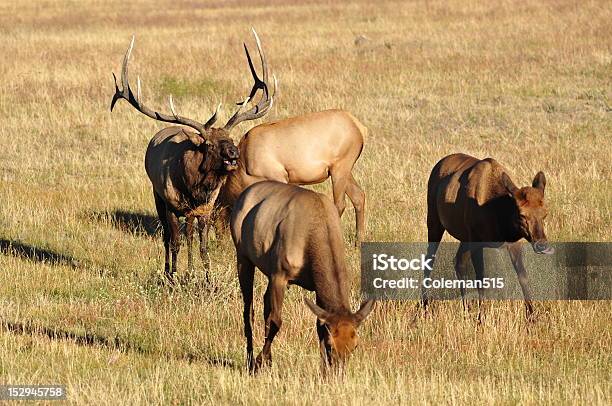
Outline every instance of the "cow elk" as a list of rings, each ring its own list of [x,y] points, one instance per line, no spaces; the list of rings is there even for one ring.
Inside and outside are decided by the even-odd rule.
[[[352,170],[363,149],[367,128],[348,112],[341,110],[327,110],[273,122],[260,124],[246,133],[239,143],[240,155],[238,169],[230,174],[220,193],[220,205],[230,209],[242,191],[252,184],[264,180],[273,180],[289,184],[308,185],[321,183],[331,176],[334,202],[340,217],[345,209],[345,193],[349,197],[355,209],[356,223],[356,243],[363,240],[365,229],[365,194],[352,175]]]
[[[188,269],[193,270],[192,248],[191,244],[194,223],[197,218],[200,241],[200,254],[205,266],[205,273],[207,282],[209,265],[207,247],[208,219],[221,187],[229,174],[238,168],[239,151],[229,136],[231,129],[241,122],[261,118],[267,113],[272,105],[276,86],[276,78],[271,92],[268,83],[268,66],[258,37],[253,29],[263,70],[263,78],[259,78],[255,70],[246,43],[244,47],[249,67],[254,80],[254,84],[248,96],[224,126],[220,128],[214,128],[220,105],[212,116],[204,123],[177,115],[171,95],[169,101],[171,115],[154,111],[143,104],[139,77],[135,94],[130,86],[128,74],[128,65],[134,42],[134,37],[124,57],[121,75],[122,90],[118,85],[115,76],[115,85],[116,91],[111,103],[111,112],[118,100],[123,99],[130,103],[134,108],[149,117],[159,121],[182,125],[190,128],[174,126],[163,129],[152,138],[146,151],[145,160],[145,169],[152,184],[156,207],[163,229],[163,236],[165,252],[165,274],[169,281],[173,281],[173,276],[177,269],[177,256],[180,248],[179,217],[185,216],[188,245]],[[259,90],[263,93],[258,103],[250,109],[243,111]],[[169,262],[170,251],[172,255],[172,267]]]
[[[253,372],[272,362],[271,348],[272,343],[282,324],[281,315],[284,295],[288,285],[294,284],[316,293],[316,304],[306,299],[308,306],[317,317],[316,327],[324,366],[340,367],[345,364],[358,342],[356,330],[372,309],[373,301],[364,302],[356,313],[351,312],[349,301],[349,283],[339,216],[331,200],[324,195],[292,185],[273,181],[262,181],[247,188],[235,203],[230,222],[231,233],[236,249],[238,273],[244,304],[243,316],[248,368]],[[253,312],[253,286],[255,267],[259,268],[269,279],[264,298],[265,341],[262,352],[254,360],[252,334]]]
[[[530,187],[517,188],[507,174],[507,170],[496,161],[490,158],[481,160],[464,154],[452,154],[439,161],[432,170],[428,183],[427,207],[428,249],[427,257],[433,259],[445,230],[461,242],[455,257],[455,271],[458,278],[464,278],[469,259],[471,259],[478,280],[482,280],[484,273],[483,248],[506,246],[523,292],[528,319],[533,313],[532,299],[529,287],[527,273],[523,263],[523,257],[520,240],[525,239],[529,241],[537,254],[553,254],[554,250],[548,243],[544,228],[544,222],[547,212],[544,196],[546,181],[544,173],[538,172]],[[427,305],[427,292],[423,289],[423,303]],[[465,304],[465,290],[461,288],[461,294]],[[425,270],[425,277],[429,278],[431,271]],[[479,303],[483,292],[479,289]]]

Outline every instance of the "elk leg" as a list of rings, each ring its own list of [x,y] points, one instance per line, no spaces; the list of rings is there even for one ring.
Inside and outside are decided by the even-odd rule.
[[[195,273],[194,272],[193,261],[193,230],[195,219],[194,215],[186,218],[186,237],[187,241],[188,263],[188,269],[191,274]]]
[[[171,210],[166,210],[166,214],[168,221],[170,232],[170,249],[172,256],[172,264],[170,272],[166,274],[168,280],[172,282],[173,278],[177,271],[177,259],[180,248],[180,242],[179,223],[178,218]]]
[[[518,278],[524,297],[527,319],[531,320],[534,311],[533,309],[531,292],[528,281],[528,276],[523,261],[523,253],[521,245],[519,242],[507,245],[507,248],[512,263]]]
[[[428,237],[428,245],[426,257],[427,260],[431,259],[430,264],[431,269],[424,267],[424,278],[430,278],[431,274],[433,271],[433,266],[435,262],[435,257],[441,240],[445,230],[439,219],[435,206],[433,207],[428,207],[427,217]],[[426,309],[429,303],[429,299],[427,290],[422,285],[421,289],[422,295],[422,306]]]
[[[231,215],[231,206],[221,206],[215,210],[214,215],[210,219],[211,224],[214,228],[215,234],[215,238],[219,239],[222,234],[229,228],[229,224]]]
[[[250,372],[254,371],[252,326],[253,320],[253,292],[254,270],[254,265],[247,259],[242,257],[238,257],[237,264],[238,274],[241,292],[242,294],[244,307],[243,312],[244,329],[245,339],[246,337],[247,367]]]
[[[203,263],[206,283],[210,283],[209,276],[209,272],[211,264],[210,261],[210,257],[208,251],[208,236],[210,225],[210,217],[198,217],[198,225],[199,243],[200,257]]]
[[[484,277],[484,268],[483,247],[475,247],[470,250],[472,264],[473,264],[476,276],[476,279],[482,282]],[[482,287],[478,286],[478,320],[481,321],[482,314],[483,296],[484,291]]]
[[[163,239],[165,254],[165,260],[164,273],[167,277],[170,273],[169,255],[170,231],[167,217],[166,212],[166,206],[162,198],[158,194],[154,192],[155,203],[159,218],[162,226],[163,234]]]
[[[458,250],[455,256],[455,272],[458,279],[465,279],[466,270],[469,259],[470,252],[469,249],[469,243],[461,242],[459,246]],[[464,310],[467,310],[465,295],[465,288],[461,285],[460,289],[462,300]]]
[[[319,346],[321,358],[324,370],[332,365],[332,350],[331,346],[329,342],[329,330],[327,326],[317,318],[316,323],[316,327],[317,333],[319,340]],[[322,304],[319,297],[317,295],[316,301],[317,305],[322,306]]]
[[[284,296],[287,282],[276,276],[271,276],[264,298],[265,339],[264,345],[262,351],[257,357],[255,369],[259,369],[264,363],[268,366],[272,365],[271,345],[282,324],[282,320],[281,315]]]
[[[333,196],[334,203],[338,211],[339,216],[342,217],[344,211],[346,207],[345,196],[346,191],[348,183],[348,178],[345,176],[339,175],[337,170],[332,172],[331,177],[332,180]]]
[[[349,180],[347,186],[346,193],[351,201],[355,210],[356,222],[356,245],[364,239],[365,229],[365,201],[366,199],[365,194],[355,180],[352,174],[349,174]]]

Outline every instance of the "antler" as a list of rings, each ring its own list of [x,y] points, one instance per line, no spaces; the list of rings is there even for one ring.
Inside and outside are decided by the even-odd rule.
[[[274,84],[272,94],[270,94],[268,86],[268,68],[266,59],[261,47],[261,43],[256,31],[252,28],[253,33],[255,37],[258,51],[261,61],[263,73],[263,80],[259,78],[256,72],[246,44],[244,46],[250,70],[254,80],[254,84],[248,97],[240,104],[238,109],[232,117],[228,121],[223,128],[228,131],[241,122],[261,118],[267,113],[273,104],[273,98],[276,92],[277,84],[276,78],[273,74]],[[257,104],[247,111],[241,112],[247,103],[251,100],[260,88],[263,93],[261,98]]]
[[[141,103],[141,94],[140,77],[137,78],[137,91],[135,96],[129,84],[128,75],[128,66],[129,60],[134,44],[134,35],[124,57],[121,75],[121,82],[123,89],[120,90],[117,83],[117,78],[113,72],[116,90],[111,103],[110,110],[112,111],[116,102],[120,99],[124,99],[129,102],[132,106],[142,113],[156,120],[172,123],[185,125],[195,129],[203,136],[208,129],[215,123],[221,104],[219,104],[215,112],[208,120],[205,124],[200,123],[194,120],[177,115],[171,95],[169,98],[169,102],[172,115],[160,113],[152,110]]]

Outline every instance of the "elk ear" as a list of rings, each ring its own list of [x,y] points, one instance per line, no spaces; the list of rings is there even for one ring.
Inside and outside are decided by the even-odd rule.
[[[504,187],[508,193],[509,194],[513,196],[518,189],[508,175],[504,172],[503,174],[502,172],[501,180]]]
[[[310,309],[317,317],[321,322],[326,323],[330,316],[330,313],[320,307],[307,298],[304,299],[304,300],[306,304]]]
[[[540,172],[538,172],[533,180],[532,185],[532,187],[540,189],[543,193],[546,185],[546,179],[544,174],[541,170]]]
[[[369,301],[363,302],[359,310],[355,313],[354,317],[357,324],[358,325],[369,315],[373,308],[374,304],[374,300],[370,299]]]
[[[190,131],[183,130],[183,132],[192,143],[197,147],[198,147],[206,140],[201,135]]]

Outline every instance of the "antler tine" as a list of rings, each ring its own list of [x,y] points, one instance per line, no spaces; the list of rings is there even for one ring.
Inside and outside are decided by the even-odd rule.
[[[249,95],[250,99],[251,98],[256,94],[257,90],[265,86],[265,82],[264,82],[259,78],[257,73],[255,69],[247,47],[245,43],[244,46],[248,64],[252,75],[254,79],[254,84]]]
[[[204,128],[207,129],[211,128],[217,120],[218,118],[218,113],[221,107],[222,103],[219,103],[215,111],[212,116],[208,119],[204,125]]]
[[[125,92],[127,87],[128,94],[129,96],[128,66],[129,60],[133,48],[135,40],[135,35],[133,35],[129,46],[124,57],[124,59],[122,67],[122,81],[123,91]]]
[[[267,83],[264,90],[264,94],[258,103],[252,109],[244,114],[249,116],[244,120],[252,120],[260,118],[264,116],[272,107],[274,102],[274,98],[276,94],[277,86],[277,77],[273,74],[274,83],[272,92],[270,95],[268,90]]]
[[[135,40],[135,36],[133,35],[129,46],[124,56],[122,65],[121,78],[121,83],[122,89],[120,90],[117,82],[117,78],[113,72],[113,76],[115,83],[116,92],[112,100],[110,109],[112,113],[112,111],[116,102],[121,98],[123,98],[129,101],[129,86],[126,86],[128,75],[128,64],[130,55],[134,45]]]
[[[178,117],[178,116],[175,110],[173,102],[172,95],[170,95],[169,98],[169,102],[170,108],[172,113],[175,118]]]
[[[111,102],[111,112],[116,102],[120,99],[124,99],[129,102],[132,106],[142,113],[149,117],[160,121],[185,125],[197,130],[204,137],[206,132],[215,120],[219,107],[206,124],[202,124],[194,120],[185,117],[179,116],[175,109],[172,96],[169,97],[169,102],[172,115],[164,114],[153,110],[144,105],[141,98],[141,84],[140,77],[137,78],[137,91],[135,96],[130,86],[129,82],[128,67],[131,54],[135,41],[135,37],[133,36],[125,55],[123,61],[121,76],[121,83],[122,89],[119,89],[116,76],[113,72],[113,76],[115,83],[115,93]]]
[[[249,114],[247,120],[252,120],[260,118],[267,114],[268,111],[272,108],[277,88],[277,78],[273,73],[274,85],[273,90],[271,95],[267,99],[263,96],[259,103],[255,106],[248,112]],[[267,95],[268,91],[267,86],[264,91]]]
[[[141,77],[137,76],[137,100],[140,104],[141,98],[141,83],[140,78]]]
[[[239,103],[239,107],[237,111],[234,114],[228,121],[224,127],[224,129],[228,131],[241,121],[239,121],[240,119],[241,113],[244,108],[249,101],[250,100],[250,96],[246,96],[248,97],[241,103]]]
[[[256,94],[258,90],[262,89],[262,96],[258,103],[249,110],[243,113],[241,111],[244,106],[244,102],[240,107],[238,111],[233,115],[224,127],[228,131],[240,122],[259,118],[264,116],[269,110],[273,102],[273,96],[276,91],[277,84],[275,76],[274,92],[271,96],[268,87],[268,67],[264,52],[261,46],[261,42],[255,30],[252,28],[253,33],[256,41],[258,51],[262,65],[262,72],[263,80],[259,78],[255,69],[247,46],[244,44],[248,65],[254,80],[254,84],[249,94],[248,99],[252,99]]]
[[[243,102],[241,103],[239,108],[237,112],[238,113],[242,112],[241,111],[247,104],[250,100],[251,99],[250,96],[247,96]]]
[[[267,62],[264,56],[262,48],[260,39],[258,35],[253,27],[251,27],[253,33],[256,40],[256,44],[260,58],[262,66],[263,73],[263,81],[265,85],[267,83],[268,75],[268,71]]]
[[[121,97],[121,93],[118,86],[117,81],[116,74],[115,76],[114,72],[112,73],[115,85],[115,93],[111,101],[110,110],[112,113],[115,104],[120,97]]]

